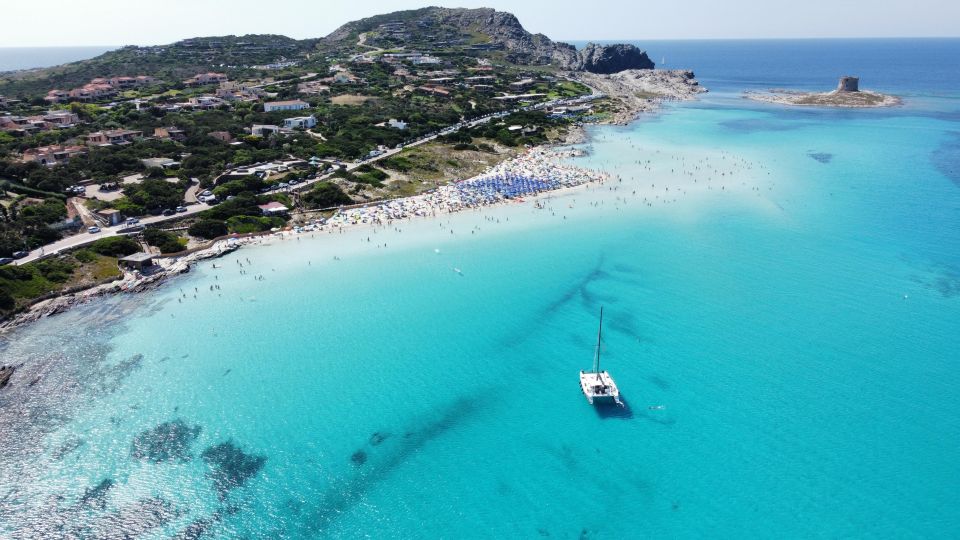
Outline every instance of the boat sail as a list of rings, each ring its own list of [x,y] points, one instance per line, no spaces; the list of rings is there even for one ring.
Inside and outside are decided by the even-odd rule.
[[[580,383],[581,389],[588,402],[592,405],[612,403],[623,406],[618,388],[614,380],[607,371],[601,371],[600,366],[603,311],[601,306],[597,343],[592,372],[580,370]]]

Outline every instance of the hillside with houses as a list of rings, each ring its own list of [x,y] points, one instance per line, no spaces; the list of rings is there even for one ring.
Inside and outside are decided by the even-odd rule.
[[[87,61],[0,76],[0,260],[8,261],[57,240],[124,226],[149,250],[166,251],[221,234],[264,231],[283,226],[302,213],[420,193],[450,181],[470,177],[528,147],[565,140],[574,126],[585,121],[603,121],[616,113],[618,105],[576,79],[576,50],[525,31],[512,15],[493,11],[428,8],[373,17],[346,25],[323,39],[295,40],[279,36],[234,36],[190,39],[164,46],[126,47]],[[263,212],[263,206],[273,204],[286,210]]]

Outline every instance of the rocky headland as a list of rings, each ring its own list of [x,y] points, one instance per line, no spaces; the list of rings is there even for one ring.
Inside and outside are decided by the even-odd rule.
[[[744,97],[752,100],[785,105],[846,108],[871,108],[895,106],[903,103],[899,97],[866,90],[859,90],[859,79],[855,77],[842,77],[836,89],[830,92],[804,92],[795,90],[779,89],[774,89],[764,92],[745,92]]]
[[[682,70],[630,69],[610,74],[602,74],[583,72],[573,72],[566,74],[570,78],[582,82],[604,94],[614,102],[615,109],[607,123],[622,124],[629,123],[641,113],[655,111],[665,101],[685,101],[695,99],[697,95],[709,91],[698,83],[693,71]]]

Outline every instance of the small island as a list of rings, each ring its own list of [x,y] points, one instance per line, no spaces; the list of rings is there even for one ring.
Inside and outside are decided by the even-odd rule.
[[[859,77],[845,76],[840,78],[838,86],[834,91],[820,93],[778,89],[765,92],[746,92],[745,97],[753,100],[787,105],[853,108],[866,108],[887,107],[901,104],[901,99],[896,96],[883,94],[859,89]]]

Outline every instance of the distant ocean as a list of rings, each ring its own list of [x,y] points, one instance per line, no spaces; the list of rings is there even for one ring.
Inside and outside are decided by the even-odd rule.
[[[110,50],[114,50],[118,46],[82,46],[80,47],[0,47],[0,72],[25,69],[48,67],[92,58]]]
[[[578,164],[610,172],[607,183],[540,198],[476,211],[275,242],[198,264],[191,272],[151,291],[98,300],[0,337],[0,363],[20,366],[0,396],[0,538],[117,537],[170,538],[958,538],[960,449],[960,70],[960,40],[828,40],[743,42],[641,42],[666,67],[692,67],[711,93],[625,126],[595,126]],[[863,86],[905,95],[904,106],[872,110],[789,108],[742,99],[742,90],[772,87],[832,88],[841,74],[861,75]],[[603,358],[629,404],[624,410],[594,410],[579,392],[578,371],[592,365],[600,306],[604,306]]]

